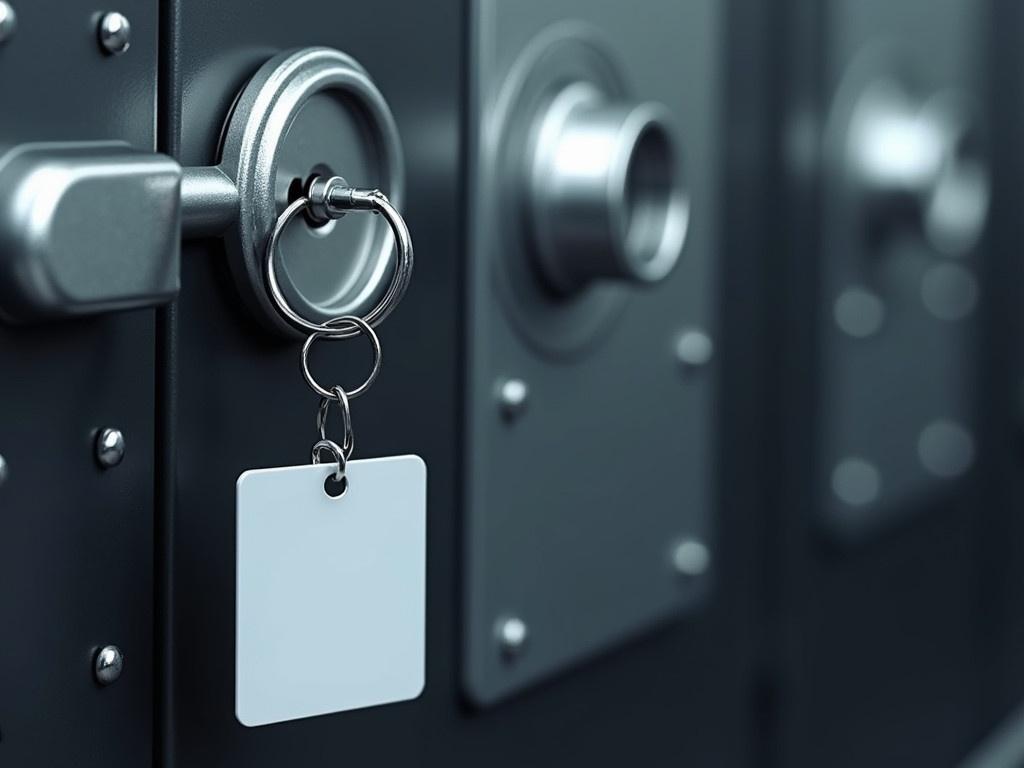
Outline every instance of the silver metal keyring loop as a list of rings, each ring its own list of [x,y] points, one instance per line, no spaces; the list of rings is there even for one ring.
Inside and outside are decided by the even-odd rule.
[[[354,435],[348,396],[342,387],[336,385],[332,388],[333,398],[322,398],[319,407],[317,417],[317,425],[321,440],[326,440],[326,425],[328,413],[331,404],[337,402],[342,412],[344,435],[342,443],[342,448],[347,459],[350,459],[354,450]]]
[[[331,453],[338,466],[334,474],[334,480],[340,482],[345,479],[345,475],[347,460],[343,450],[334,441],[327,439],[323,439],[314,444],[312,451],[312,464],[321,464],[321,452],[325,450]]]
[[[335,177],[324,182],[316,179],[309,189],[317,191],[319,199],[315,201],[308,196],[299,198],[286,207],[276,221],[268,243],[265,264],[265,278],[271,300],[284,319],[297,329],[312,333],[318,333],[333,339],[354,337],[361,330],[351,323],[324,330],[329,323],[318,324],[299,315],[289,304],[278,281],[275,263],[280,239],[288,224],[300,213],[307,210],[318,216],[337,218],[349,211],[365,211],[382,215],[392,230],[398,254],[396,266],[387,289],[379,301],[362,319],[373,328],[384,320],[399,304],[409,285],[413,267],[413,249],[410,235],[403,218],[380,190],[366,190],[347,187],[340,178]]]
[[[355,328],[355,332],[365,334],[373,346],[374,360],[371,372],[365,381],[353,390],[343,391],[347,399],[353,399],[365,393],[374,382],[380,372],[382,361],[382,349],[378,336],[367,321],[355,316],[340,316],[315,327],[303,345],[301,355],[301,365],[303,376],[310,387],[322,398],[336,400],[336,396],[332,391],[321,386],[315,379],[309,369],[308,356],[313,343],[320,337],[338,338],[332,335],[332,327],[343,325]]]

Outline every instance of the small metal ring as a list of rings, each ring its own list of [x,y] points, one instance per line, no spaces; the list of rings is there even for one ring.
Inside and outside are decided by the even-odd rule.
[[[328,439],[323,439],[314,444],[312,451],[312,463],[316,465],[321,463],[320,456],[321,451],[326,450],[332,454],[338,466],[334,474],[335,481],[340,482],[345,479],[347,459],[342,448],[333,441]]]
[[[364,317],[367,324],[373,328],[384,320],[399,304],[407,289],[411,278],[413,266],[413,251],[411,237],[403,218],[380,190],[364,191],[362,198],[370,206],[365,208],[351,208],[351,210],[366,210],[382,215],[392,230],[398,254],[397,264],[387,289],[379,301]],[[296,328],[311,333],[318,332],[332,338],[349,338],[358,334],[360,329],[349,325],[325,332],[323,328],[329,323],[318,324],[300,316],[288,303],[277,279],[275,259],[280,238],[289,223],[301,212],[310,208],[312,203],[308,196],[299,198],[286,207],[276,221],[268,243],[265,264],[265,278],[271,300],[286,321]]]
[[[331,330],[329,326],[345,323],[354,327],[357,333],[360,332],[367,336],[373,346],[374,354],[374,363],[370,374],[362,384],[354,389],[345,391],[347,399],[353,399],[365,393],[374,382],[380,372],[382,361],[382,349],[379,339],[369,323],[365,320],[356,316],[340,316],[327,321],[319,326],[314,326],[315,330],[309,335],[303,345],[301,355],[301,364],[303,376],[310,387],[322,398],[335,399],[333,392],[321,386],[314,378],[309,370],[308,357],[310,349],[314,341],[321,337],[338,338],[331,335]]]
[[[344,433],[342,448],[347,459],[351,458],[354,448],[354,435],[348,396],[343,388],[337,385],[332,388],[333,398],[322,398],[318,409],[317,420],[318,431],[322,440],[326,440],[326,425],[329,408],[332,402],[337,402],[342,412]]]

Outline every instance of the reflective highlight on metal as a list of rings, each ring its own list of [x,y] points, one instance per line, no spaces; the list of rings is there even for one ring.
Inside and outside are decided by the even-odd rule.
[[[711,553],[704,543],[696,539],[688,538],[677,543],[672,550],[672,563],[674,570],[682,576],[695,577],[705,574],[710,566],[711,558]]]
[[[2,486],[6,481],[9,475],[9,466],[6,460],[3,455],[0,455],[0,486]]]
[[[95,446],[95,453],[98,463],[105,468],[111,468],[120,464],[124,458],[126,447],[125,437],[120,429],[108,427],[101,430],[97,435]]]
[[[676,342],[675,352],[678,362],[687,370],[694,370],[710,363],[714,353],[714,344],[710,336],[705,332],[699,329],[687,329],[680,334]]]
[[[613,279],[644,283],[656,282],[667,276],[677,262],[685,239],[689,216],[689,200],[676,175],[676,160],[667,109],[658,104],[610,100],[593,82],[573,82],[558,93],[537,120],[530,167],[528,197],[539,262],[547,279],[555,289],[569,293],[596,279]]]
[[[386,291],[376,304],[362,318],[368,328],[378,325],[397,307],[405,293],[411,279],[414,259],[411,238],[403,218],[379,190],[354,189],[344,185],[342,178],[329,179],[324,185],[310,185],[311,194],[316,190],[322,190],[323,199],[306,197],[300,198],[288,206],[278,219],[271,233],[265,259],[265,280],[270,297],[275,307],[285,320],[297,329],[312,333],[311,339],[321,336],[343,339],[358,334],[360,329],[354,321],[355,315],[345,315],[341,319],[348,318],[349,322],[336,322],[339,318],[319,323],[308,320],[293,309],[285,295],[278,278],[276,262],[279,257],[279,243],[282,235],[289,224],[301,211],[312,210],[329,218],[339,218],[347,211],[367,211],[381,214],[391,228],[398,253],[396,265]],[[314,387],[324,397],[322,390]]]
[[[501,618],[497,623],[495,631],[502,655],[506,660],[511,661],[521,655],[525,649],[529,636],[529,629],[523,620],[514,616]]]
[[[9,40],[14,34],[17,28],[17,16],[12,6],[4,0],[0,0],[0,45]]]
[[[329,439],[321,439],[314,444],[311,453],[311,460],[313,464],[321,464],[321,453],[325,450],[332,454],[334,460],[338,465],[333,477],[336,482],[340,482],[344,481],[347,458],[344,450],[335,442]]]
[[[529,397],[529,388],[526,382],[517,378],[509,378],[498,381],[497,390],[497,397],[502,415],[507,419],[511,420],[517,418],[525,411]]]
[[[319,338],[324,337],[334,339],[342,337],[331,332],[332,326],[345,326],[354,328],[356,333],[361,333],[367,337],[373,346],[374,360],[371,372],[362,384],[350,391],[345,391],[346,398],[353,399],[365,393],[372,385],[379,374],[382,363],[382,349],[378,336],[366,320],[355,316],[341,316],[325,323],[308,336],[302,347],[301,362],[303,375],[310,388],[323,398],[330,400],[336,397],[333,391],[322,387],[313,377],[308,364],[308,356],[313,343]]]
[[[106,52],[112,55],[120,55],[126,52],[130,48],[131,38],[131,25],[127,18],[119,12],[107,12],[101,17],[98,27],[98,33],[100,44]]]
[[[942,93],[926,98],[915,97],[896,77],[882,76],[866,85],[855,103],[849,125],[846,167],[860,194],[866,215],[873,226],[887,228],[907,219],[941,254],[958,255],[970,250],[983,232],[989,211],[990,183],[988,168],[968,105],[958,93]]]
[[[107,686],[117,681],[123,672],[124,658],[122,651],[115,645],[108,645],[98,650],[94,658],[93,671],[96,682],[103,686]]]
[[[348,395],[342,387],[335,385],[331,390],[334,398],[322,398],[317,412],[317,427],[321,440],[327,440],[326,429],[328,412],[332,403],[337,403],[342,414],[344,435],[342,445],[346,458],[350,458],[354,450],[354,433],[352,424],[351,413]]]

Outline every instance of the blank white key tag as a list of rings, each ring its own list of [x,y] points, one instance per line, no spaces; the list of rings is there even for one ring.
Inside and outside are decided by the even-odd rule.
[[[417,698],[424,687],[426,508],[426,466],[419,457],[412,455],[245,471],[237,480],[237,577],[236,716],[243,725],[256,726]],[[331,497],[324,484],[336,473],[343,473],[347,488],[342,497]]]
[[[236,585],[236,718],[245,726],[257,726],[412,699],[423,691],[425,654],[426,467],[421,458],[411,455],[350,461],[355,445],[349,400],[365,393],[378,374],[382,357],[379,339],[367,321],[354,315],[330,319],[308,336],[302,350],[302,368],[307,384],[322,397],[316,419],[320,440],[313,446],[310,465],[251,470],[238,476],[236,491],[237,540]],[[374,348],[373,371],[363,384],[351,391],[319,386],[308,369],[308,354],[314,340],[354,329],[369,338]],[[327,438],[327,416],[332,403],[340,408],[344,433],[340,443]],[[333,461],[320,463],[325,452]]]

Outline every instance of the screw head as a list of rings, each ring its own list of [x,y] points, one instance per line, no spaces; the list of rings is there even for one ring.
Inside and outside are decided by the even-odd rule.
[[[100,18],[98,30],[100,44],[105,51],[112,55],[121,55],[129,49],[131,40],[131,26],[128,20],[123,14],[116,12],[107,12]]]
[[[499,620],[496,626],[496,634],[502,655],[510,661],[521,655],[525,647],[529,634],[528,627],[522,619],[510,615]]]
[[[529,388],[526,382],[517,378],[507,378],[498,382],[497,395],[502,413],[509,420],[518,418],[526,408],[529,397]]]
[[[120,464],[123,459],[126,448],[124,435],[118,428],[103,428],[98,434],[96,441],[96,459],[103,468],[111,468]]]
[[[0,43],[4,43],[13,36],[17,27],[17,16],[12,6],[4,0],[0,0]]]
[[[831,484],[834,495],[843,503],[849,507],[863,507],[874,503],[880,496],[882,485],[881,473],[876,465],[860,457],[850,456],[843,459],[834,467],[831,478]]]
[[[122,652],[116,645],[107,645],[97,651],[94,660],[94,675],[96,680],[100,685],[107,686],[117,681],[122,674],[124,663],[124,657]]]
[[[711,556],[710,552],[706,545],[697,539],[687,538],[677,542],[672,551],[672,564],[675,571],[681,575],[689,577],[695,577],[704,574],[710,566]]]
[[[675,351],[678,362],[688,371],[694,370],[710,363],[714,352],[714,345],[710,336],[703,330],[692,328],[682,332],[677,339]]]

